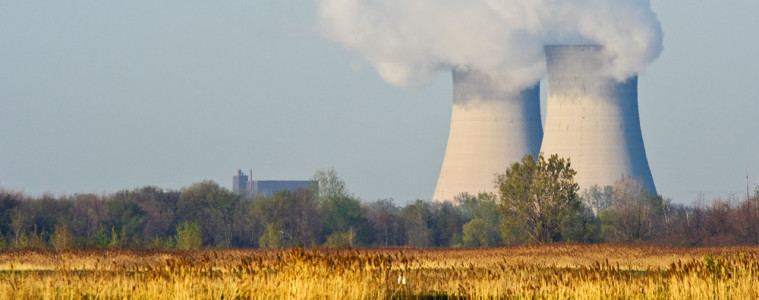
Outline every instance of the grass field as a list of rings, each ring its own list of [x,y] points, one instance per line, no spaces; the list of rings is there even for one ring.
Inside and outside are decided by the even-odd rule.
[[[89,250],[62,252],[22,250],[0,252],[0,299],[108,299],[117,298],[150,299],[244,299],[298,298],[361,299],[435,297],[446,298],[563,298],[730,299],[759,299],[759,247],[695,248],[672,248],[647,246],[575,245],[554,245],[511,247],[487,249],[358,249],[330,250],[326,249],[267,251],[245,250],[158,251],[138,250]]]

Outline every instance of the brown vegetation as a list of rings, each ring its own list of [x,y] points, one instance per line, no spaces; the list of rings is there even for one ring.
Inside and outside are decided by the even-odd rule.
[[[479,298],[697,298],[715,298],[756,299],[759,295],[759,247],[699,248],[676,248],[644,246],[554,244],[550,245],[476,249],[419,249],[401,248],[334,250],[326,249],[270,251],[248,250],[159,251],[139,250],[71,250],[58,252],[34,250],[17,250],[0,252],[0,298],[13,299],[99,298],[176,299],[199,298],[231,299],[308,298],[382,298],[432,296]]]

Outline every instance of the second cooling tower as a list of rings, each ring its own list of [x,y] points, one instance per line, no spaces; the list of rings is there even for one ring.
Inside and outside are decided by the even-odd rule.
[[[433,197],[433,201],[453,200],[456,195],[467,193],[474,196],[481,192],[492,192],[497,194],[497,190],[494,186],[494,174],[504,172],[512,163],[520,161],[524,155],[537,155],[543,134],[541,122],[539,89],[538,85],[522,91],[505,91],[497,80],[485,74],[475,71],[453,70],[453,105],[448,142],[438,182]]]
[[[548,81],[548,90],[544,136],[540,150],[547,156],[554,154],[571,159],[571,166],[577,172],[576,181],[582,190],[594,185],[607,186],[622,178],[636,178],[652,193],[656,193],[653,179],[648,164],[640,127],[637,98],[637,75],[620,82],[603,75],[604,69],[604,61],[603,48],[599,46],[546,46]]]

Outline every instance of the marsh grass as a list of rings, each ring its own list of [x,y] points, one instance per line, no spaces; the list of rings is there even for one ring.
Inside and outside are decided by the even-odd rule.
[[[31,250],[0,251],[0,299],[104,299],[121,298],[144,299],[313,299],[444,298],[573,298],[578,299],[597,298],[696,299],[716,298],[759,299],[759,247],[705,248],[670,248],[647,246],[580,245],[546,245],[484,249],[293,249],[277,251],[238,250],[164,251],[132,250],[71,250],[59,252]]]

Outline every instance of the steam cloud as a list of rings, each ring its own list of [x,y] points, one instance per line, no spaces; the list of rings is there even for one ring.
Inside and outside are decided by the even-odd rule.
[[[643,70],[647,64],[657,58],[662,49],[662,34],[660,24],[648,0],[467,0],[316,0],[318,5],[318,27],[325,36],[359,52],[387,82],[402,86],[415,86],[425,82],[434,71],[454,68],[479,70],[497,78],[510,90],[518,90],[535,84],[545,73],[544,45],[564,44],[568,45],[595,44],[602,45],[607,63],[605,73],[614,79],[623,80]]]

